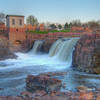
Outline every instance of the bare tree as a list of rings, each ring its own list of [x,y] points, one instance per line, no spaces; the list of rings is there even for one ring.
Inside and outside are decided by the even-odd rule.
[[[44,24],[46,29],[49,29],[50,23],[51,22],[47,22]]]
[[[0,23],[5,23],[5,14],[4,13],[0,13]]]
[[[33,15],[29,15],[31,16],[28,16],[26,20],[27,24],[31,24],[33,26],[34,25],[38,25],[38,22],[37,17],[36,19]]]
[[[82,26],[82,24],[80,20],[74,20],[71,22],[72,26]]]
[[[90,21],[86,24],[88,24],[88,27],[93,28],[91,29],[100,28],[100,24],[99,21]]]

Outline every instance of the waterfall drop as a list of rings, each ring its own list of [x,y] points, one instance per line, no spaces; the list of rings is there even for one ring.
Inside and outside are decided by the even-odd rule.
[[[36,53],[40,52],[41,47],[43,43],[43,40],[39,40],[35,41],[35,42],[32,48],[32,50],[28,53],[38,54]]]
[[[55,42],[52,46],[49,52],[49,56],[52,57],[53,57],[62,61],[68,61],[68,62],[72,59],[72,55],[73,51],[75,45],[78,40],[78,38],[70,38],[68,39],[60,39]]]

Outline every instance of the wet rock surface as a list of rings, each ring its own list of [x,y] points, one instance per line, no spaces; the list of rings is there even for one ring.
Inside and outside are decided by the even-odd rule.
[[[41,51],[45,53],[49,53],[49,51],[52,45],[56,40],[52,40],[46,39],[48,40],[45,40],[42,46],[42,50]]]
[[[10,47],[8,39],[4,37],[0,38],[0,60],[8,59],[9,58],[16,58],[18,56],[14,55],[14,53],[12,52],[11,51],[9,48]]]
[[[82,86],[78,86],[77,89],[79,92],[89,92],[93,90],[92,88],[89,88],[85,86],[81,85]]]
[[[37,90],[43,90],[47,92],[48,93],[52,91],[56,91],[60,90],[60,89],[62,85],[61,81],[57,79],[49,77],[50,76],[45,75],[41,75],[37,76],[29,75],[26,80],[26,86],[27,90],[34,92]]]
[[[34,93],[28,92],[24,91],[26,92],[22,92],[24,93],[20,96],[15,96],[17,97],[11,96],[4,97],[6,96],[4,96],[0,97],[0,100],[100,100],[100,93],[86,92],[78,92],[74,93],[69,91],[70,92],[58,92],[60,91],[56,92],[55,91],[49,94],[47,94],[43,91],[38,91]]]
[[[41,47],[40,51],[44,53],[48,53],[50,49],[50,48],[52,45],[56,40],[50,39],[52,40],[48,39],[44,39],[46,40],[43,40],[43,43]],[[21,45],[21,50],[19,51],[23,52],[27,52],[31,50],[34,44],[35,40],[31,41],[33,40],[29,41],[31,40],[27,40],[23,41],[23,43]]]
[[[81,37],[76,46],[75,49],[73,56],[73,66],[75,67],[80,71],[89,73],[93,73],[100,74],[100,35],[98,34],[94,34],[90,33],[92,34],[88,34]]]

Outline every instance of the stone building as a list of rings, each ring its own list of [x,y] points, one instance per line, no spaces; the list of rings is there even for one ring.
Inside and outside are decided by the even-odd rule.
[[[24,24],[24,16],[20,15],[7,15],[6,18],[6,27],[8,32],[8,36],[10,43],[15,45],[22,44],[23,41],[27,39],[26,30],[34,31],[37,30],[37,26],[35,25],[33,26],[29,24],[29,25]],[[43,24],[39,24],[41,25],[39,27],[40,31],[44,31],[45,29]],[[36,37],[33,33],[33,35],[32,34],[30,38],[32,38],[33,37],[34,39],[39,38],[41,37],[37,34]]]
[[[7,15],[6,18],[6,26],[10,28],[10,27],[15,28],[17,27],[18,28],[24,27],[24,16],[20,15]]]
[[[24,16],[20,15],[7,15],[6,18],[6,25],[8,33],[8,37],[11,44],[15,44],[14,45],[19,43],[20,45],[21,43],[21,42],[25,40],[25,36],[26,36],[25,32],[24,21]]]

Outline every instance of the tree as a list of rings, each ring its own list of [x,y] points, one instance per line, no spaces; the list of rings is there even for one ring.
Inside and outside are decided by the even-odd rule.
[[[72,26],[72,22],[69,23],[69,28],[73,27]]]
[[[55,24],[51,24],[50,27],[53,31],[54,30],[57,28]]]
[[[50,22],[47,22],[44,24],[46,29],[49,29],[50,25]]]
[[[96,21],[99,23],[100,26],[100,20]]]
[[[69,26],[67,22],[66,22],[64,26],[64,29],[67,29]]]
[[[58,26],[58,29],[62,29],[62,25],[60,23]]]
[[[26,20],[27,24],[31,24],[33,26],[34,25],[38,25],[38,22],[37,17],[36,19],[33,15],[29,15],[31,16],[28,16]]]
[[[4,13],[0,13],[0,23],[5,23],[5,14]]]
[[[80,20],[74,20],[70,23],[72,23],[72,26],[82,26],[82,22],[81,24]]]
[[[100,28],[100,26],[99,21],[90,21],[86,24],[88,24],[88,27],[93,28],[91,29]]]

